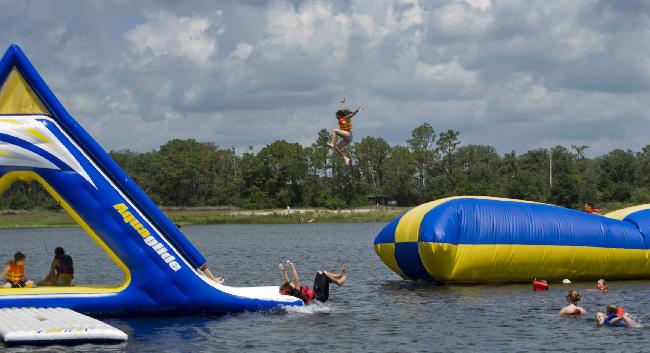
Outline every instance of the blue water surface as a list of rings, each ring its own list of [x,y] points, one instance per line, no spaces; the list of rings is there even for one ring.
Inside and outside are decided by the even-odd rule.
[[[335,270],[343,263],[349,268],[349,281],[341,288],[332,287],[330,302],[292,311],[269,313],[243,313],[220,316],[193,316],[130,318],[106,318],[102,320],[127,332],[130,340],[118,345],[83,345],[71,347],[0,347],[0,351],[15,352],[359,352],[472,352],[499,351],[507,352],[572,351],[614,351],[636,352],[649,351],[650,341],[648,328],[599,328],[595,326],[594,313],[610,303],[619,303],[642,322],[650,322],[650,281],[610,282],[610,292],[601,293],[593,290],[593,283],[553,284],[548,292],[532,292],[530,285],[507,285],[441,286],[403,281],[380,262],[372,248],[373,239],[384,223],[355,223],[351,224],[234,225],[188,226],[183,230],[208,259],[212,271],[225,277],[227,285],[248,286],[279,284],[278,262],[288,258],[294,261],[304,281],[310,284],[317,270]],[[75,258],[77,283],[96,283],[115,284],[121,280],[116,266],[77,228],[37,229],[0,229],[0,259],[8,259],[17,248],[28,255],[28,273],[35,279],[45,276],[54,246],[62,245]],[[557,316],[567,289],[579,289],[583,294],[582,304],[590,313],[579,319]]]

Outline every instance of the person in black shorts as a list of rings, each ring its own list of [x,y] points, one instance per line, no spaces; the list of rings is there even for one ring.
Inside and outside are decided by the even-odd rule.
[[[280,262],[279,267],[283,283],[279,288],[279,292],[284,295],[290,295],[301,299],[305,304],[309,304],[314,299],[325,303],[329,298],[329,284],[334,283],[341,287],[347,279],[347,270],[344,265],[338,273],[334,273],[326,271],[318,271],[314,280],[313,289],[302,285],[294,265],[290,260],[286,260],[286,267]],[[291,272],[291,279],[290,281],[287,272],[287,266]]]

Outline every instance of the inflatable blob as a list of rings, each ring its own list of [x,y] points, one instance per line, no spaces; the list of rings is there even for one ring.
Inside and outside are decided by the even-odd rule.
[[[605,216],[596,215],[551,205],[517,200],[482,197],[452,197],[431,202],[418,206],[392,221],[380,231],[374,242],[375,251],[385,264],[404,279],[460,283],[516,282],[529,283],[535,277],[558,282],[567,277],[574,280],[621,279],[650,279],[650,245],[645,235],[650,235],[650,205],[642,205],[613,212]]]
[[[4,191],[16,181],[35,181],[41,184],[60,205],[113,260],[123,272],[124,281],[116,287],[93,287],[79,286],[0,289],[0,307],[63,307],[90,314],[131,315],[147,313],[214,313],[271,309],[286,305],[304,305],[299,299],[278,294],[278,286],[239,288],[215,284],[198,270],[206,263],[204,257],[77,122],[66,111],[46,85],[20,49],[13,44],[0,61],[0,170],[0,193]]]

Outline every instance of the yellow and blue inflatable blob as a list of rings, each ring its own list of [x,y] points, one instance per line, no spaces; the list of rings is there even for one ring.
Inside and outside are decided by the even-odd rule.
[[[392,221],[379,233],[374,242],[375,251],[385,264],[404,279],[425,280],[448,283],[528,282],[536,277],[553,281],[568,278],[573,280],[622,279],[650,279],[650,250],[646,235],[650,235],[650,204],[616,211],[605,216],[595,215],[551,205],[517,200],[482,197],[452,197],[431,202],[418,206]]]

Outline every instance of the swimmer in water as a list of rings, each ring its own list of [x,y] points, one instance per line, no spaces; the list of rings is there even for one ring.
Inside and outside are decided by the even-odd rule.
[[[624,311],[623,308],[618,308],[615,304],[611,304],[607,306],[605,313],[599,311],[596,315],[597,325],[600,326],[619,326],[638,327],[638,325],[635,321],[630,318],[629,314]]]
[[[581,300],[581,296],[578,291],[574,290],[570,290],[565,297],[566,302],[569,304],[560,310],[560,315],[578,315],[587,313],[585,309],[576,304]]]
[[[291,270],[291,281],[287,275],[287,268],[282,263],[278,264],[283,282],[279,290],[280,294],[293,296],[299,298],[307,305],[314,299],[324,303],[329,299],[329,284],[333,282],[339,286],[343,285],[347,278],[347,269],[343,265],[339,273],[333,273],[325,271],[321,271],[317,272],[314,282],[313,289],[302,285],[294,265],[291,261],[287,260],[285,265]]]
[[[608,289],[608,285],[605,279],[600,279],[597,281],[596,288],[597,290],[602,291],[607,291]]]

